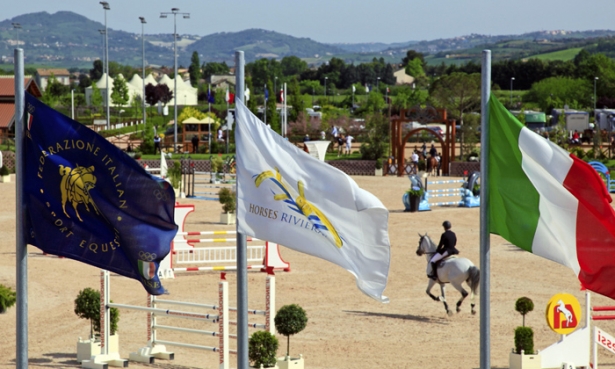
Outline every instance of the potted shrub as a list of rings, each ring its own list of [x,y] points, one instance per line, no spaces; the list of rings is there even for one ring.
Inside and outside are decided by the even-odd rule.
[[[16,292],[10,288],[0,284],[0,314],[3,314],[11,307],[16,303]]]
[[[181,165],[179,161],[174,161],[173,163],[167,171],[167,176],[174,190],[177,199],[180,197],[181,185],[181,178],[182,172]]]
[[[211,173],[212,171],[210,183],[219,183],[222,178],[222,176],[218,173],[222,173],[224,168],[224,162],[220,156],[214,156],[210,158]]]
[[[406,193],[408,197],[409,208],[406,208],[405,211],[413,212],[417,212],[419,207],[420,201],[424,193],[424,189],[420,187],[416,186],[415,186],[406,191]]]
[[[86,288],[80,291],[75,301],[74,313],[80,318],[90,320],[90,338],[83,341],[80,337],[77,343],[77,359],[79,363],[85,360],[89,360],[91,356],[100,354],[101,350],[100,343],[100,292],[91,288]],[[110,308],[110,335],[108,345],[109,349],[109,353],[118,352],[119,348],[119,338],[117,334],[119,318],[119,310],[116,308]]]
[[[375,163],[375,176],[382,176],[383,174],[383,165],[382,158],[378,158]]]
[[[517,327],[515,330],[515,335],[514,339],[515,343],[515,347],[510,354],[509,359],[509,365],[510,369],[541,369],[541,360],[540,355],[534,353],[533,330],[529,327],[525,327],[525,315],[529,312],[533,310],[534,306],[532,300],[526,297],[520,297],[515,304],[515,310],[521,314],[523,318],[523,326]]]
[[[236,194],[229,188],[221,188],[218,193],[219,201],[222,205],[223,214],[222,212],[220,218],[220,223],[229,225],[235,224],[236,198]]]
[[[276,330],[281,334],[287,337],[287,348],[285,357],[279,358],[276,360],[280,369],[286,369],[290,368],[299,369],[304,369],[304,361],[302,355],[291,359],[289,352],[290,336],[300,332],[306,327],[308,320],[305,310],[298,305],[294,304],[286,305],[279,309],[274,319]]]
[[[3,166],[0,167],[0,174],[2,182],[6,183],[10,182],[10,172],[8,168],[9,167]]]
[[[279,344],[278,339],[272,334],[266,331],[258,331],[250,336],[248,344],[248,354],[252,367],[257,368],[261,368],[261,366],[267,368],[273,367],[277,368],[276,363],[276,355]]]

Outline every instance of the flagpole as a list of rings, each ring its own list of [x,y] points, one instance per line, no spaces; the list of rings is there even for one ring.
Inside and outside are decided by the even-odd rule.
[[[245,234],[240,233],[239,226],[241,220],[238,216],[236,220],[237,242],[236,258],[237,260],[237,369],[248,369],[248,296],[247,273],[247,240]],[[244,87],[245,79],[244,74],[245,60],[243,51],[235,51],[236,75],[236,98],[244,102]],[[236,147],[236,158],[238,164],[242,160],[241,153],[241,148],[238,144]],[[239,189],[239,174],[236,177],[236,188]],[[239,204],[239,199],[237,198],[237,204]]]
[[[228,146],[229,126],[229,122],[228,118],[229,112],[229,104],[230,96],[228,88],[227,89],[226,96],[225,96],[227,107],[227,120],[225,138],[226,142],[225,144],[226,146],[225,151],[227,155],[228,153]]]
[[[208,149],[211,156],[211,123],[209,123],[208,134]],[[209,84],[208,87],[208,113],[211,114],[211,104],[210,100],[211,94],[211,84]],[[208,117],[211,119],[211,116]]]
[[[283,107],[284,111],[283,118],[284,122],[283,129],[283,136],[287,138],[287,121],[288,117],[287,112],[287,83],[284,83],[283,96]]]
[[[489,222],[489,199],[488,172],[489,168],[488,164],[489,152],[489,107],[491,75],[491,50],[484,50],[482,54],[481,88],[481,151],[480,170],[481,190],[480,213],[480,267],[482,279],[480,285],[480,369],[487,369],[491,368],[490,363],[490,245]]]
[[[264,102],[265,100],[264,107],[264,120],[265,126],[267,123],[267,99],[268,101],[267,94],[267,86],[265,83],[264,88],[264,97],[265,95]]]
[[[25,103],[24,72],[24,60],[23,49],[17,47],[14,52],[15,119],[16,166],[16,266],[16,292],[17,296],[16,307],[16,367],[20,369],[28,367],[28,311],[27,248],[24,229],[24,206],[23,177],[25,168],[24,161],[24,129],[23,118]]]

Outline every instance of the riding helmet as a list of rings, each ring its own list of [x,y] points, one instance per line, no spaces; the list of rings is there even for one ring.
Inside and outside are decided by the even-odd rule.
[[[447,220],[443,222],[442,226],[447,230],[449,230],[451,227],[451,223]]]

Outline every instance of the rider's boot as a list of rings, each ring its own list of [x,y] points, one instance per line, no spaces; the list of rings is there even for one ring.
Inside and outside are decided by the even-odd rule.
[[[437,275],[436,262],[431,262],[431,266],[432,270],[431,269],[431,274],[427,276],[431,279],[436,280],[437,280]]]

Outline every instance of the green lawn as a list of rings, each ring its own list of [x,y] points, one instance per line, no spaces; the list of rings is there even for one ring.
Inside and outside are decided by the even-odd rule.
[[[573,59],[583,48],[571,48],[569,49],[561,50],[559,51],[541,54],[531,56],[531,58],[534,58],[547,61],[552,61],[557,60],[568,61]]]

